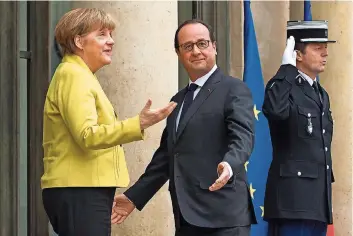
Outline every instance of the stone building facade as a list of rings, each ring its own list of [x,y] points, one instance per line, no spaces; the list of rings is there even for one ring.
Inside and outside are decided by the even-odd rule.
[[[46,236],[52,234],[41,203],[39,180],[42,173],[42,112],[46,90],[52,74],[60,60],[55,47],[53,30],[58,19],[68,10],[79,7],[97,7],[105,10],[113,15],[117,23],[117,28],[114,34],[115,45],[113,63],[100,71],[98,77],[105,91],[122,119],[138,113],[149,97],[153,100],[153,106],[158,107],[167,103],[172,95],[185,85],[187,81],[185,72],[178,62],[173,46],[174,33],[180,22],[195,17],[203,19],[214,27],[218,44],[218,65],[225,71],[236,77],[242,78],[243,64],[243,10],[241,1],[188,1],[184,2],[170,1],[103,1],[99,2],[79,1],[75,2],[65,1],[56,2],[28,1],[0,1],[0,115],[0,236]],[[353,53],[352,45],[353,33],[353,3],[342,1],[312,2],[312,18],[329,20],[329,36],[338,42],[329,46],[329,56],[327,69],[320,77],[320,81],[331,96],[331,106],[335,121],[333,144],[333,165],[336,181],[333,188],[334,221],[336,236],[352,235],[352,193],[353,123],[352,119],[353,83],[352,75]],[[251,3],[265,82],[271,78],[279,67],[286,40],[286,20],[303,20],[303,1],[283,1],[258,1]],[[168,190],[164,186],[142,212],[134,212],[122,225],[113,226],[113,236],[164,236],[173,235],[174,225]],[[132,184],[145,169],[158,145],[164,122],[147,130],[147,141],[125,145],[126,155]]]

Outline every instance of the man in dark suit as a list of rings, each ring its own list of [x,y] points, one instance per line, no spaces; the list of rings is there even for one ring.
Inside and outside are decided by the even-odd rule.
[[[121,222],[136,208],[141,210],[162,186],[169,180],[169,189],[172,201],[177,236],[250,236],[250,224],[256,222],[244,165],[253,150],[254,138],[254,118],[252,97],[250,91],[242,81],[223,74],[216,64],[216,43],[211,27],[199,20],[189,20],[180,25],[175,34],[175,49],[180,61],[188,73],[190,80],[189,85],[176,94],[171,100],[177,103],[177,107],[169,117],[161,139],[160,145],[144,173],[134,185],[127,190],[124,194],[116,196],[113,211],[113,223]]]
[[[265,208],[264,219],[269,221],[269,236],[326,236],[327,224],[332,224],[332,186],[333,178],[331,152],[331,145],[333,130],[333,122],[328,94],[317,80],[318,74],[324,71],[328,55],[327,44],[333,41],[327,39],[327,21],[322,21],[298,22],[288,22],[287,29],[287,45],[283,56],[282,65],[277,73],[268,83],[266,87],[263,111],[269,122],[273,149],[273,160],[269,170],[265,195]]]

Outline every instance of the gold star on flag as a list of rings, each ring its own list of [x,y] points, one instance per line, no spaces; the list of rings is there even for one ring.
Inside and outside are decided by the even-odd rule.
[[[247,167],[249,163],[249,161],[247,161],[244,165],[246,172],[248,171],[247,168]]]
[[[254,192],[257,190],[252,187],[252,184],[250,184],[250,193],[253,200],[254,198]]]
[[[253,109],[254,113],[256,119],[259,120],[258,118],[258,114],[262,112],[258,110],[257,111],[256,105],[257,104],[255,104]]]
[[[265,216],[264,215],[264,207],[262,206],[260,206],[262,213],[261,212],[261,217]]]

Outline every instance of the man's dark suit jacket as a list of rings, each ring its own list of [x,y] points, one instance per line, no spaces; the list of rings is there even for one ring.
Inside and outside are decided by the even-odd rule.
[[[264,114],[268,119],[271,135],[273,150],[273,160],[269,171],[265,196],[264,220],[279,219],[295,219],[314,220],[332,223],[332,182],[334,181],[332,169],[331,148],[333,129],[333,121],[330,106],[329,97],[326,91],[320,86],[322,104],[314,89],[300,74],[297,68],[291,65],[282,65],[275,76],[269,81],[266,88],[263,109]]]
[[[166,127],[163,132],[159,148],[155,153],[145,172],[134,185],[124,193],[136,206],[140,211],[159,189],[169,180],[169,189],[171,196],[176,227],[178,229],[180,225],[180,212],[188,223],[196,226],[214,228],[241,226],[247,226],[256,222],[254,211],[249,191],[244,164],[249,158],[254,144],[254,124],[253,101],[250,91],[242,81],[225,75],[218,68],[206,82],[199,92],[176,130],[176,119],[186,93],[186,88],[177,93],[171,100],[178,103],[177,107],[168,118]],[[212,193],[208,188],[218,179],[217,166],[222,161],[229,162],[235,176],[221,189]]]

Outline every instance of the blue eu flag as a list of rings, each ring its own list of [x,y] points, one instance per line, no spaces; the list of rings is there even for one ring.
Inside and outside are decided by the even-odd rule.
[[[263,221],[264,207],[264,195],[268,171],[272,158],[272,148],[270,134],[267,120],[261,112],[264,98],[264,83],[261,66],[257,43],[255,30],[250,6],[250,2],[245,0],[244,3],[244,70],[243,79],[252,92],[254,103],[254,114],[256,119],[255,134],[255,144],[253,152],[249,160],[245,165],[247,171],[251,195],[253,202],[256,216],[258,224],[252,226],[251,233],[252,236],[267,236],[267,222]]]
[[[310,0],[304,0],[304,20],[307,21],[311,21],[312,19],[311,8],[311,4]]]

